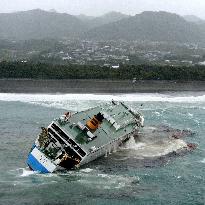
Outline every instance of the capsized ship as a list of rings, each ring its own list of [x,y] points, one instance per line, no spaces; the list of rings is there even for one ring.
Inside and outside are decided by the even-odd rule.
[[[121,102],[117,103],[113,101],[111,103],[89,109],[85,111],[74,113],[73,115],[69,112],[59,118],[54,120],[47,128],[42,128],[42,131],[37,138],[28,156],[27,163],[32,170],[42,173],[51,173],[63,169],[70,169],[77,168],[102,156],[106,155],[116,149],[125,141],[138,132],[141,126],[143,126],[144,120],[143,116],[138,112],[131,109]]]

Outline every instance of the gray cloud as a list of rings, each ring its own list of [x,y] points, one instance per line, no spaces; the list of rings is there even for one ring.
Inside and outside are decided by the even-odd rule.
[[[156,11],[161,10],[177,13],[183,15],[189,14],[193,14],[203,18],[205,18],[205,0],[0,0],[0,12],[10,12],[24,10],[28,10],[36,8],[39,8],[47,10],[51,9],[55,9],[60,12],[64,12],[72,14],[81,14],[81,13],[89,15],[100,15],[113,10],[133,15],[141,12],[147,10],[152,10]]]

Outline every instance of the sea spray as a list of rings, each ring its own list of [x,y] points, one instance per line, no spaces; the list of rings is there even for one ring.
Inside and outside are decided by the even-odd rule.
[[[108,94],[82,94],[84,95],[78,94],[18,94],[4,93],[0,93],[0,101],[10,101],[31,102],[53,102],[60,103],[63,101],[96,101],[109,101],[113,100],[117,101],[138,102],[162,102],[183,103],[188,103],[205,102],[205,93],[199,93],[197,96],[196,93],[192,93],[194,94],[186,93],[188,94],[182,96],[176,95],[176,96],[168,94],[162,94],[144,93],[138,94],[140,93],[132,94],[112,94],[114,95]]]

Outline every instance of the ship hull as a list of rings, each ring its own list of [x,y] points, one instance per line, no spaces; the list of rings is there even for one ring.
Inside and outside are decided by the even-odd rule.
[[[56,164],[51,160],[46,157],[44,153],[39,150],[36,146],[30,153],[28,156],[27,163],[30,168],[34,171],[38,171],[37,172],[46,174],[47,173],[52,173],[58,170],[67,170],[58,164]],[[113,152],[117,151],[117,150],[121,144],[125,141],[131,137],[129,136],[135,135],[133,134],[128,134],[130,135],[123,136],[99,148],[88,154],[82,159],[81,163],[77,166],[78,168],[103,156],[107,156]]]
[[[113,152],[118,151],[116,150],[120,147],[119,146],[123,144],[123,142],[130,138],[130,137],[135,134],[129,135],[131,134],[124,136],[123,136],[118,139],[115,139],[117,140],[111,142],[108,144],[101,147],[93,152],[89,154],[84,158],[80,164],[81,166],[93,161],[103,156],[107,156],[106,157]]]
[[[36,171],[42,173],[51,173],[55,171],[57,167],[57,165],[56,165],[49,159],[36,147],[30,152],[29,156],[28,154],[27,162],[28,166],[34,171]]]

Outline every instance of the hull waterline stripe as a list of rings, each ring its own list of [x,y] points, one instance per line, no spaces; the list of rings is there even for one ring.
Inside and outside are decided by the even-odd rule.
[[[27,163],[29,166],[33,171],[37,171],[43,173],[51,173],[40,163],[39,162],[32,154],[29,154],[27,161]]]

